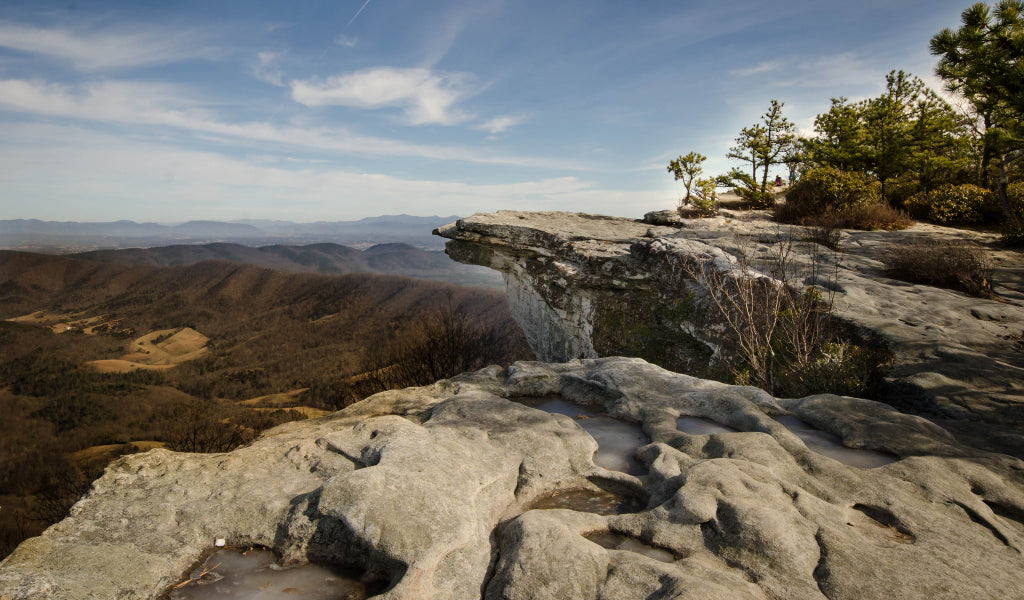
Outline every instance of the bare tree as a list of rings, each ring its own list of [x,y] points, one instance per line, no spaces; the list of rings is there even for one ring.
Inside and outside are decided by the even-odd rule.
[[[792,238],[778,232],[765,260],[754,261],[749,244],[740,247],[739,256],[716,260],[709,256],[676,258],[676,265],[703,290],[700,304],[704,306],[704,317],[711,322],[721,324],[725,329],[724,342],[728,347],[718,357],[727,364],[739,383],[749,383],[773,393],[778,389],[780,375],[799,378],[821,354],[824,346],[835,339],[835,332],[831,325],[838,265],[834,263],[831,274],[825,272],[826,266],[818,246],[811,244],[809,260],[799,262]]]
[[[381,390],[428,384],[464,372],[507,361],[510,353],[507,344],[507,334],[493,328],[487,328],[471,323],[466,314],[456,309],[449,293],[447,304],[441,308],[413,320],[404,327],[397,329],[392,337],[370,349],[364,361],[364,373]]]

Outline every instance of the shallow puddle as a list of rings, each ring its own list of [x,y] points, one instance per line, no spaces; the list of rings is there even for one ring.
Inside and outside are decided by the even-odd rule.
[[[808,449],[836,460],[850,466],[861,468],[874,468],[897,461],[898,457],[887,453],[864,449],[856,449],[843,446],[840,438],[827,432],[814,428],[798,418],[786,415],[775,419],[800,438]]]
[[[699,417],[680,417],[677,422],[677,428],[682,432],[693,435],[709,435],[713,434],[737,432],[737,429],[718,423],[710,419]]]
[[[594,457],[595,464],[604,468],[634,475],[644,475],[648,470],[633,457],[638,447],[651,443],[638,424],[621,421],[557,397],[541,397],[539,398],[512,398],[517,402],[552,413],[566,415],[572,418],[595,439],[599,447]]]
[[[601,532],[586,536],[586,539],[598,544],[607,549],[620,550],[635,552],[662,562],[670,563],[676,560],[674,555],[667,550],[650,546],[633,537],[610,532]]]
[[[606,516],[631,513],[637,512],[643,508],[639,500],[605,491],[582,490],[578,489],[557,492],[538,499],[526,509],[567,509],[582,512],[587,512]]]
[[[354,570],[348,573],[310,564],[293,567],[281,567],[272,551],[260,549],[252,549],[245,552],[229,549],[220,549],[190,573],[188,578],[168,595],[169,600],[217,600],[224,599],[267,600],[364,600],[369,592]]]

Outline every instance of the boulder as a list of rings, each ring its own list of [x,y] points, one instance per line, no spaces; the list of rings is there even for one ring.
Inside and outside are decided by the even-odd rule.
[[[331,416],[277,426],[248,446],[223,454],[188,454],[159,450],[118,458],[64,520],[22,544],[0,564],[0,596],[5,600],[161,597],[207,554],[219,537],[231,545],[257,545],[275,550],[286,563],[312,562],[360,567],[367,581],[377,581],[386,600],[464,599],[855,598],[1011,598],[1024,589],[1024,461],[963,446],[935,424],[872,401],[823,395],[794,400],[775,398],[756,388],[732,386],[674,373],[635,358],[602,358],[555,364],[521,362],[503,370],[494,366],[425,387],[380,393]],[[639,477],[597,466],[593,455],[604,451],[582,427],[587,421],[532,408],[517,399],[554,397],[641,427],[649,440],[634,452],[644,469]],[[795,416],[852,447],[887,453],[893,462],[874,468],[855,468],[814,451],[775,418]],[[629,497],[631,509],[589,512],[586,505],[542,503],[571,491]],[[691,435],[676,428],[679,417],[704,418],[735,432]],[[600,541],[609,535],[626,542],[609,548]]]

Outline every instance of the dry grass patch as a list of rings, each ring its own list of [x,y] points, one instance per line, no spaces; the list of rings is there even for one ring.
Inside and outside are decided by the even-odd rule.
[[[244,400],[238,402],[239,405],[252,407],[265,408],[279,408],[296,406],[299,402],[302,395],[309,391],[309,388],[299,388],[301,389],[292,390],[285,392],[260,396]]]
[[[823,227],[845,229],[898,231],[908,228],[915,223],[907,213],[880,202],[872,202],[849,206],[838,210],[829,210],[823,211],[819,208],[786,203],[778,205],[775,210],[775,220],[779,222],[814,227]]]
[[[148,451],[157,448],[162,448],[166,446],[164,442],[152,440],[143,440],[119,444],[109,444],[94,446],[70,453],[68,457],[74,465],[84,470],[100,470],[114,459],[122,455]]]
[[[51,313],[45,310],[40,310],[29,314],[7,319],[7,321],[41,326],[49,328],[53,333],[63,333],[78,330],[90,335],[94,335],[103,332],[105,327],[113,326],[118,324],[117,320],[111,321],[107,315],[89,316],[59,313]]]
[[[991,265],[988,257],[982,249],[974,245],[958,241],[918,240],[907,244],[891,245],[881,253],[880,258],[889,277],[913,283],[918,283],[960,291],[973,296],[992,298]]]
[[[166,370],[183,363],[204,357],[210,351],[206,348],[209,338],[189,327],[184,328],[154,331],[132,341],[126,354],[119,359],[110,359],[89,361],[85,364],[102,372],[125,373],[137,370]]]

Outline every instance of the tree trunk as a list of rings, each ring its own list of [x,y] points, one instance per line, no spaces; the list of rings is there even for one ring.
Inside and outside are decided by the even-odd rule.
[[[1003,154],[999,156],[998,165],[999,169],[998,196],[1005,215],[1008,217],[1011,215],[1010,206],[1007,193],[1008,180],[1007,167],[1007,155]]]
[[[987,135],[986,135],[991,124],[990,118],[990,114],[986,112],[983,116],[984,131],[982,135],[982,141],[983,145],[981,163],[979,177],[979,186],[985,189],[989,189],[989,169],[991,161],[993,157],[993,151]]]

